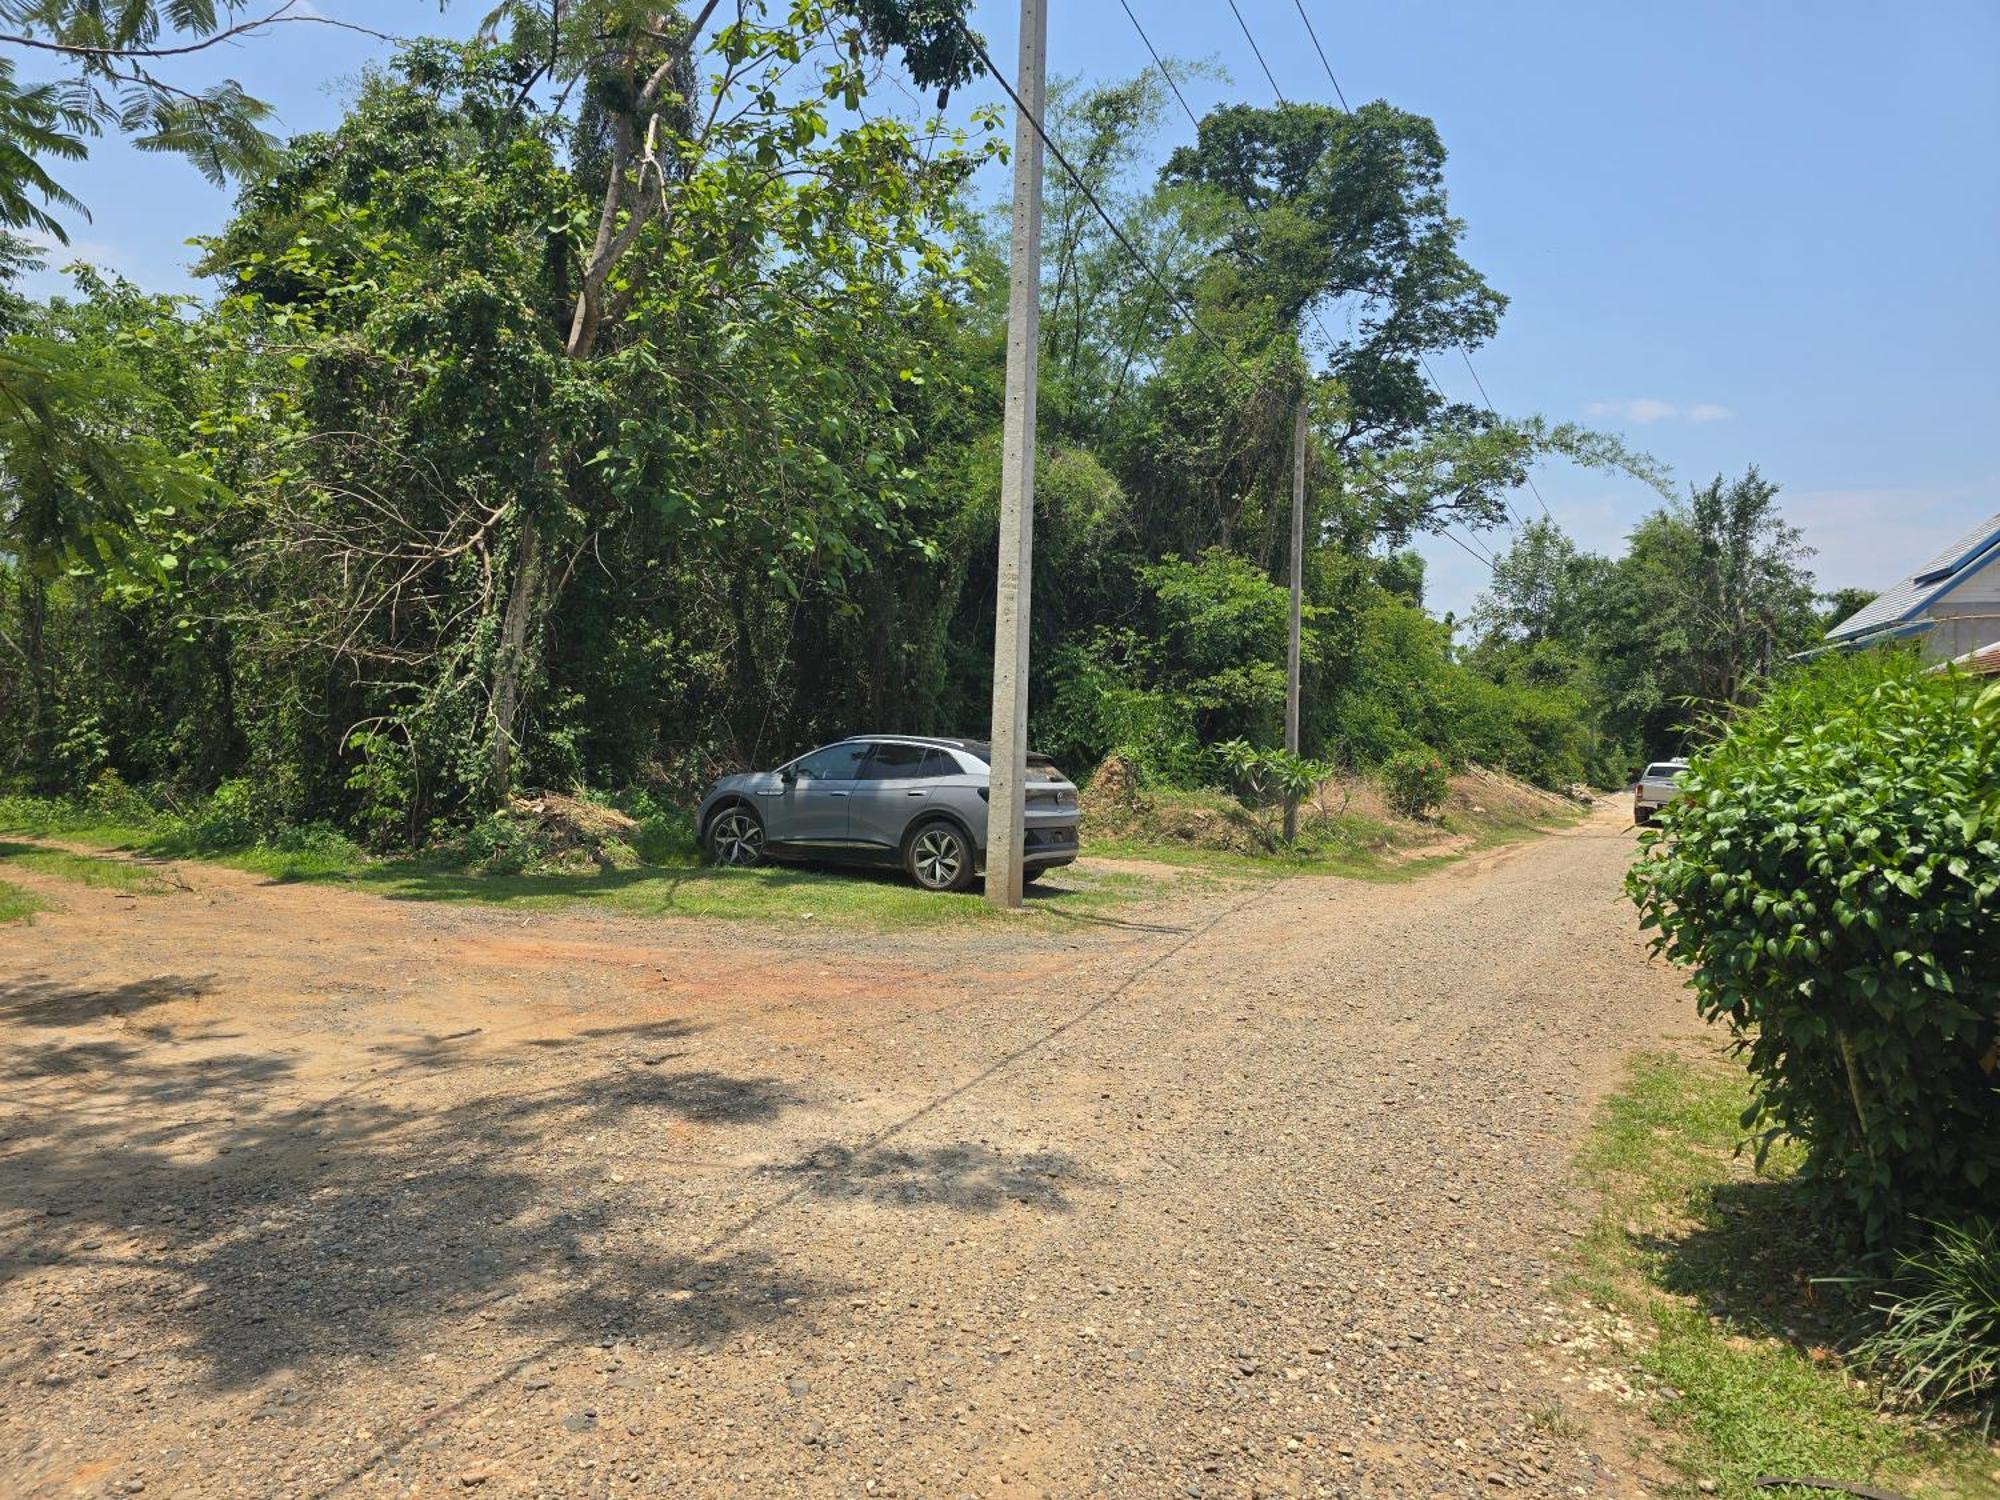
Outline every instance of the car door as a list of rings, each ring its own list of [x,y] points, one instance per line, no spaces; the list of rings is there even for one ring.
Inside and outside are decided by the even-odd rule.
[[[768,841],[784,844],[843,844],[849,839],[849,807],[861,767],[869,749],[868,743],[849,741],[819,749],[784,767],[777,792],[761,800]]]
[[[932,758],[939,754],[920,745],[878,741],[863,767],[852,796],[849,828],[851,841],[885,849],[897,849],[912,818],[923,806],[933,785]]]

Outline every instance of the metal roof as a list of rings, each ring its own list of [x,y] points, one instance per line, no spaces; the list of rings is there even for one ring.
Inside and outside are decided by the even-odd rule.
[[[1971,572],[2000,557],[2000,514],[1996,514],[1958,539],[1863,608],[1827,632],[1828,641],[1849,641],[1906,621],[1965,578]]]
[[[1974,675],[1991,676],[2000,674],[2000,640],[1962,655],[1954,659],[1951,666]],[[1942,665],[1935,670],[1942,670]]]

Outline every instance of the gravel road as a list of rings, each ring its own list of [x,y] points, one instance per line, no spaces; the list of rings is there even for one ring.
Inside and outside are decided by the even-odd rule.
[[[10,1495],[899,1495],[903,1496],[1606,1495],[1638,1492],[1622,1447],[1547,1341],[1552,1283],[1589,1208],[1566,1191],[1573,1150],[1624,1055],[1694,1027],[1675,977],[1648,962],[1618,884],[1632,847],[1620,808],[1569,831],[1394,886],[1315,878],[1174,889],[1096,920],[1037,919],[898,935],[422,905],[183,866],[193,891],[137,900],[66,886],[66,911],[0,931],[0,1482]]]

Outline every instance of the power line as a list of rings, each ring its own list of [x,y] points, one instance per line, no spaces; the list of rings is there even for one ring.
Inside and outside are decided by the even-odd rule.
[[[1473,380],[1488,411],[1497,419],[1499,415],[1470,359],[1469,352],[1461,345],[1460,352],[1469,374]],[[1552,515],[1535,482],[1532,473],[1524,471],[1525,481],[1537,500],[1546,519],[1552,520]]]
[[[1330,63],[1301,0],[1294,0],[1295,6],[1333,86],[1342,109],[1351,115],[1352,111],[1331,68]]]
[[[1213,346],[1254,390],[1260,384],[1243,366],[1226,344],[1209,331],[1138,251],[1119,224],[1110,215],[1082,175],[1077,171],[1045,129],[1043,121],[1028,109],[1011,81],[999,70],[987,52],[982,40],[960,21],[960,30],[989,73],[994,77],[1022,117],[1027,120],[1047,151],[1058,163],[1131,260],[1163,294],[1189,327]]]
[[[1199,120],[1134,12],[1128,0],[1120,0],[1121,5],[1169,87],[1189,119],[1199,133]]]
[[[1343,111],[1351,116],[1353,112],[1346,99],[1325,51],[1319,40],[1302,0],[1293,1]],[[1466,367],[1471,375],[1489,414],[1499,420],[1499,415],[1484,387],[1470,358],[1469,351],[1462,342],[1458,347]],[[1524,473],[1524,478],[1545,516],[1552,519],[1550,511],[1535,482],[1531,473]],[[1426,374],[1442,399],[1450,400],[1420,351],[1419,356]],[[1503,496],[1503,501],[1518,526],[1525,526],[1525,522],[1511,502]],[[1237,17],[1240,25],[1243,19],[1239,10]],[[1256,45],[1252,37],[1251,46],[1256,51]],[[1231,0],[1231,8],[1235,11],[1235,2]],[[1244,26],[1246,37],[1250,34]],[[1258,61],[1263,62],[1260,52]],[[1277,86],[1273,80],[1274,93]],[[1284,98],[1279,94],[1281,104]],[[1266,68],[1267,78],[1270,71]]]
[[[1228,0],[1229,6],[1245,36],[1257,60],[1281,105],[1288,103],[1275,78],[1244,18],[1236,0]]]
[[[1199,135],[1200,122],[1173,75],[1142,25],[1128,0],[1120,0],[1121,5],[1160,73]],[[1303,311],[1311,318],[1330,350],[1336,346],[1336,341],[1326,327],[1317,310],[1308,305]],[[1236,16],[1261,64],[1263,57],[1241,14],[1238,10]],[[1281,103],[1284,99],[1266,65],[1264,71]],[[1251,259],[1252,264],[1262,264],[1245,249],[1243,253]]]
[[[1478,551],[1448,528],[1438,533],[1481,563],[1491,572],[1496,565],[1493,557]]]

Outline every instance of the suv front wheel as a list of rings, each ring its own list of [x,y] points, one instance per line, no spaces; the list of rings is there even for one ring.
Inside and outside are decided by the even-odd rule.
[[[905,867],[913,881],[926,890],[943,892],[960,891],[970,885],[974,872],[973,848],[966,835],[953,824],[937,821],[923,825],[912,834],[905,848]]]
[[[755,812],[741,804],[724,808],[711,819],[707,832],[706,843],[711,859],[717,864],[742,868],[752,867],[763,861],[765,831],[761,820]]]

